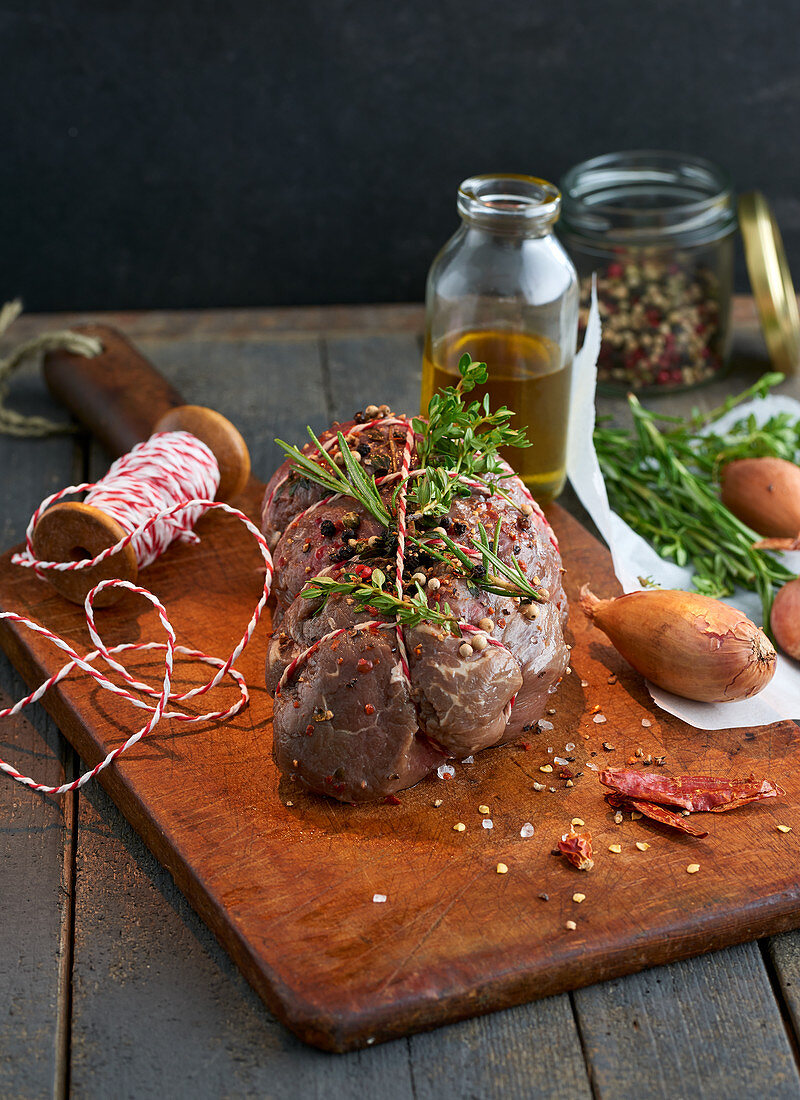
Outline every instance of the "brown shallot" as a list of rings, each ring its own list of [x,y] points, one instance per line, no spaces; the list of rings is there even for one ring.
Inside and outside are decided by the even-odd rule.
[[[784,459],[772,457],[735,460],[724,467],[721,477],[721,498],[724,505],[739,519],[765,538],[755,544],[758,549],[800,549],[800,467]]]
[[[770,621],[773,634],[778,644],[784,652],[795,659],[800,661],[800,578],[795,578],[780,589],[774,599]]]
[[[776,652],[766,635],[741,612],[719,601],[692,592],[655,589],[633,592],[613,599],[599,600],[585,584],[580,597],[581,608],[589,619],[607,635],[620,654],[640,673],[659,687],[682,697],[698,701],[723,702],[749,697],[761,691],[773,677],[776,667]]]

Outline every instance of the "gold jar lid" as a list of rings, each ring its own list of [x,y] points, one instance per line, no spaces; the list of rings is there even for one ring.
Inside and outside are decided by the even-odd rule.
[[[757,309],[769,356],[775,369],[788,374],[797,371],[800,360],[800,317],[796,295],[778,226],[765,197],[758,191],[741,195],[738,204],[739,222],[743,238],[746,262]]]

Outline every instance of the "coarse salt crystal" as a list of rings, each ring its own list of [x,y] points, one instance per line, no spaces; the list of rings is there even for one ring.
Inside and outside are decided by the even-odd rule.
[[[647,719],[648,718],[643,718],[641,721],[641,725],[646,728],[651,727],[652,723],[651,720]]]
[[[487,817],[482,820],[482,825],[484,829],[489,830],[493,828],[493,821]]]
[[[540,730],[547,731],[554,729],[553,723],[545,719],[540,719],[538,723]]]
[[[565,751],[569,753],[573,751],[576,747],[574,743],[567,743],[565,746]]]
[[[595,714],[592,721],[596,724],[602,724],[608,722],[605,716],[601,714]]]
[[[384,903],[387,899],[387,895],[378,893],[374,893],[372,900],[375,903]]]
[[[580,686],[584,688],[588,687],[589,685],[588,681],[582,679],[580,682]]]
[[[585,765],[587,768],[593,771],[598,771],[598,767],[594,763],[590,762],[587,761]]]
[[[560,765],[567,765],[568,761],[564,758],[556,756],[555,755],[553,759],[555,764]]]
[[[437,768],[437,774],[440,779],[444,779],[446,777],[455,775],[455,769],[452,765],[444,764]]]
[[[529,838],[534,835],[534,827],[531,823],[527,822],[522,826],[520,832],[520,836],[524,838]]]
[[[470,755],[462,760],[462,764],[470,764],[474,763],[474,756]]]
[[[554,750],[552,746],[548,746],[547,750],[548,754],[552,754]]]

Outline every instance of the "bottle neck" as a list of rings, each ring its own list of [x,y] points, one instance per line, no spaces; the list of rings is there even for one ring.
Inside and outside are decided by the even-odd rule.
[[[560,213],[561,195],[556,187],[544,180],[524,175],[498,175],[491,174],[471,177],[463,182],[458,191],[457,210],[466,227],[513,239],[544,237],[551,233]]]

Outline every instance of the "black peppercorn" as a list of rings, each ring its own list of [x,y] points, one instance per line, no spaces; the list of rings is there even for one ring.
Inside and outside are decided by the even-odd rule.
[[[328,537],[332,537],[336,532],[336,528],[333,522],[328,519],[323,519],[320,524],[320,531],[323,536]]]

